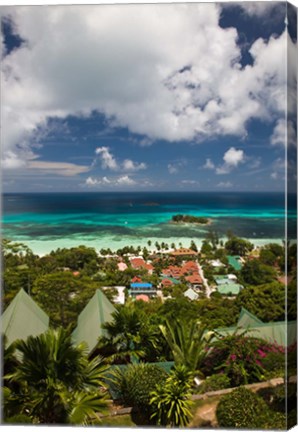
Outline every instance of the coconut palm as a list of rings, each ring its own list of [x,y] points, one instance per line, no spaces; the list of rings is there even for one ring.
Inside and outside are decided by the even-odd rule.
[[[83,344],[76,346],[72,345],[71,337],[66,330],[60,328],[56,330],[51,329],[37,337],[29,336],[26,341],[18,340],[15,345],[20,357],[20,362],[15,371],[5,377],[11,383],[19,383],[20,391],[11,391],[6,400],[6,405],[13,405],[18,414],[27,414],[34,423],[47,424],[62,424],[66,423],[81,424],[86,424],[96,417],[96,413],[106,407],[105,396],[100,388],[103,384],[102,379],[106,366],[103,366],[102,360],[98,358],[89,361],[86,352],[86,348]]]
[[[166,319],[166,324],[159,326],[161,331],[169,346],[172,352],[174,360],[176,365],[184,365],[189,370],[201,374],[199,370],[201,364],[206,354],[206,349],[205,349],[213,336],[213,332],[207,332],[205,327],[198,321],[184,322],[186,321],[177,320],[171,323]]]
[[[104,323],[102,327],[106,330],[106,335],[99,340],[99,348],[111,362],[119,360],[129,363],[134,360],[147,358],[148,353],[155,351],[158,345],[157,338],[157,332],[154,332],[148,321],[148,318],[145,313],[135,308],[133,304],[126,304],[125,306],[121,306],[112,314],[113,320],[109,322]]]

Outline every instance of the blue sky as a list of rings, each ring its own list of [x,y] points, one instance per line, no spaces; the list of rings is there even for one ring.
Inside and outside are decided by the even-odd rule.
[[[294,44],[285,35],[285,3],[256,2],[224,5],[210,3],[181,5],[176,4],[154,5],[27,7],[5,7],[1,8],[2,24],[2,89],[1,104],[3,112],[2,181],[4,192],[158,190],[247,191],[284,190],[286,50],[294,49]],[[289,131],[296,128],[290,117]],[[289,134],[289,146],[293,145],[293,134]]]

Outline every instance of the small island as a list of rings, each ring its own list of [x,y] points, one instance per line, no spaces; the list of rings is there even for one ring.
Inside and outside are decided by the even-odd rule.
[[[207,225],[211,223],[211,219],[204,217],[200,217],[189,215],[185,215],[180,214],[172,216],[171,222],[178,223],[190,223],[194,224]]]

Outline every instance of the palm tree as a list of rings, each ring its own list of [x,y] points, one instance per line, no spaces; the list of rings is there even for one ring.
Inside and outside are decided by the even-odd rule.
[[[190,409],[193,403],[190,398],[191,396],[191,387],[192,373],[183,365],[177,365],[174,369],[164,383],[157,385],[155,390],[151,393],[150,405],[153,412],[151,418],[156,419],[159,426],[184,427],[188,425],[191,415]]]
[[[175,363],[175,365],[184,365],[189,370],[202,375],[199,369],[202,362],[206,354],[206,349],[205,349],[213,336],[213,332],[207,332],[205,326],[202,326],[200,322],[195,320],[190,322],[187,322],[178,320],[172,323],[166,320],[166,325],[159,325],[160,329],[172,352]]]
[[[134,304],[128,304],[121,306],[112,314],[113,321],[104,323],[102,327],[107,333],[107,335],[99,339],[99,348],[104,354],[111,362],[119,361],[129,363],[141,359],[145,359],[149,353],[155,352],[158,347],[158,334],[150,325],[147,317],[144,312],[135,308]]]
[[[103,384],[102,377],[106,368],[99,357],[89,361],[86,352],[86,348],[83,344],[76,346],[72,345],[71,337],[66,330],[60,328],[56,330],[51,329],[37,337],[29,336],[26,341],[19,340],[14,344],[20,355],[20,362],[15,371],[5,377],[11,383],[17,383],[21,386],[18,392],[11,391],[7,398],[6,404],[14,405],[17,410],[16,414],[25,414],[31,418],[32,422],[43,424],[63,424],[67,423],[78,424],[86,424],[94,418],[98,418],[96,412],[106,407],[105,394],[99,389]]]

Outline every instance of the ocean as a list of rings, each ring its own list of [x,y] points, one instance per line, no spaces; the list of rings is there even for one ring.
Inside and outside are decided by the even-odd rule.
[[[188,247],[193,239],[199,247],[210,229],[216,231],[221,239],[225,239],[228,230],[237,235],[249,239],[255,244],[262,244],[272,241],[281,242],[285,236],[285,224],[284,193],[190,192],[158,192],[93,193],[24,193],[4,194],[2,202],[2,237],[27,244],[36,254],[43,255],[59,247],[70,247],[81,244],[94,247],[98,250],[109,247],[114,251],[126,245],[141,246],[148,246],[148,240],[152,241],[152,248],[156,241]],[[212,218],[211,226],[181,225],[171,223],[171,217],[176,214],[185,214]],[[289,196],[288,225],[294,236],[296,228],[296,202],[294,196]]]

